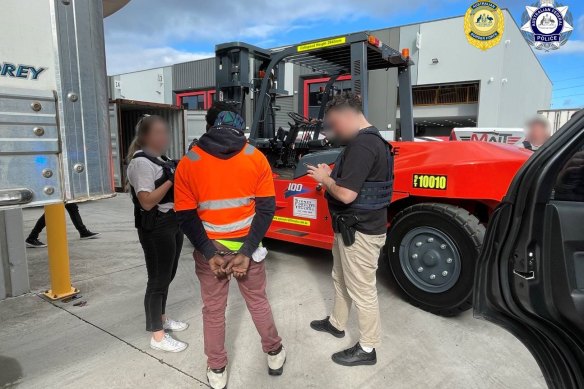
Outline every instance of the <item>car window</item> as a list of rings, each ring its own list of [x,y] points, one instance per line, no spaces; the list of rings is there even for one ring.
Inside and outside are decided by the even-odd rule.
[[[584,202],[584,150],[580,149],[571,157],[560,171],[557,178],[552,195],[552,200],[571,201],[575,201]]]

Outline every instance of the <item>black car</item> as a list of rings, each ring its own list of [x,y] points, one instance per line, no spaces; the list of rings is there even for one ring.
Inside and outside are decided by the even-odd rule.
[[[584,388],[584,111],[581,111],[529,159],[515,177],[506,196],[495,212],[488,227],[476,272],[474,306],[475,315],[502,326],[521,340],[535,357],[550,388]]]

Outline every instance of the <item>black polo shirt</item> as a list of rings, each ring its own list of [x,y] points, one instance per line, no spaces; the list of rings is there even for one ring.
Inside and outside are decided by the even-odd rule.
[[[331,176],[334,177],[337,185],[359,193],[364,182],[382,182],[387,181],[389,174],[389,167],[387,151],[387,143],[375,135],[361,132],[349,142],[343,152],[339,155]],[[386,233],[387,227],[387,208],[372,211],[351,209],[350,206],[335,199],[327,193],[326,195],[331,213],[355,214],[359,219],[356,230],[364,234],[375,235]],[[374,127],[370,127],[366,130],[378,130]]]

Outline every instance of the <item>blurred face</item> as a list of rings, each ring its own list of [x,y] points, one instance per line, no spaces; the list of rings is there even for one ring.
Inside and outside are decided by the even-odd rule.
[[[360,129],[361,124],[362,114],[354,109],[348,107],[346,108],[339,108],[331,110],[326,114],[325,122],[327,127],[334,133],[334,137],[343,140],[348,140],[354,137]]]
[[[529,143],[536,146],[540,146],[544,144],[550,136],[547,128],[544,124],[540,123],[532,123],[528,128],[526,138]]]
[[[170,136],[168,126],[163,121],[157,120],[150,124],[150,128],[144,140],[144,144],[146,149],[162,154],[167,150],[170,143]]]

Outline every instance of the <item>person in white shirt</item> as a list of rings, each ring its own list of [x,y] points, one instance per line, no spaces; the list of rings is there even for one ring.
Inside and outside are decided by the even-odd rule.
[[[136,136],[128,151],[129,161],[127,174],[134,205],[135,225],[145,256],[148,279],[144,302],[146,317],[146,330],[152,333],[150,348],[171,352],[180,352],[186,348],[187,344],[171,337],[166,331],[180,332],[186,329],[188,324],[168,318],[165,311],[169,286],[176,273],[183,242],[183,234],[180,230],[174,209],[174,196],[173,185],[176,163],[163,155],[170,142],[170,130],[162,117],[152,115],[143,117],[136,126]]]

